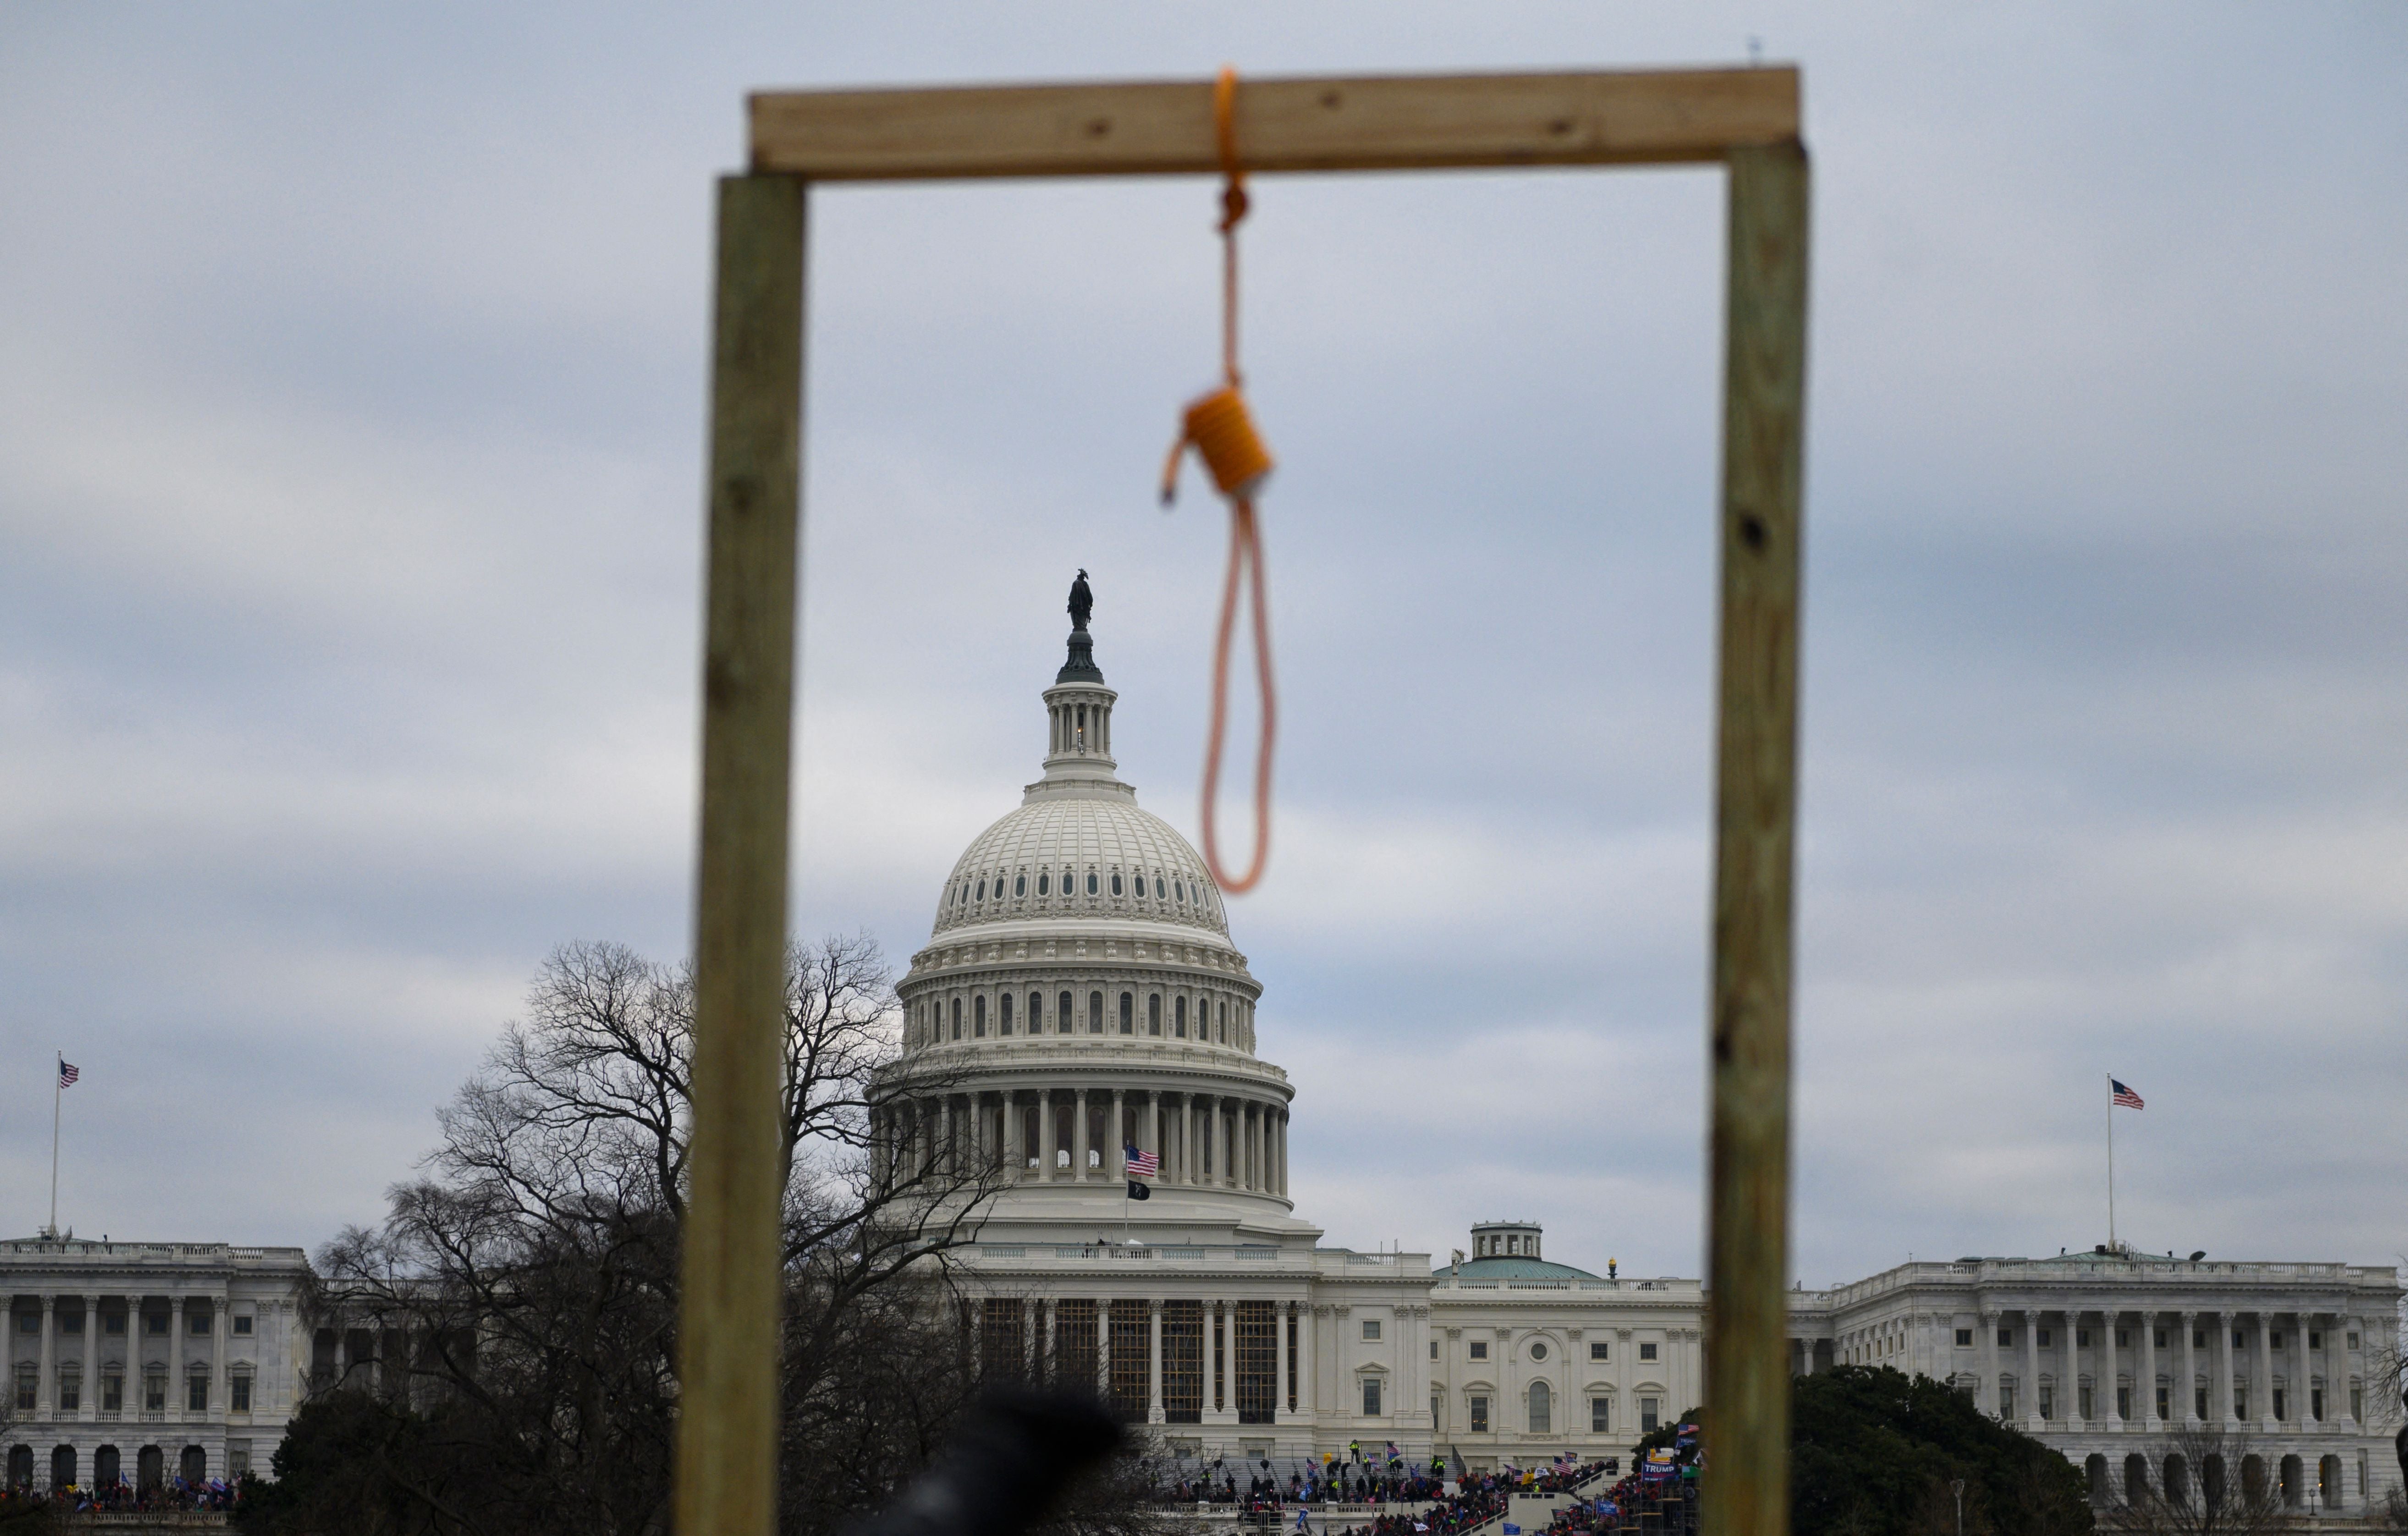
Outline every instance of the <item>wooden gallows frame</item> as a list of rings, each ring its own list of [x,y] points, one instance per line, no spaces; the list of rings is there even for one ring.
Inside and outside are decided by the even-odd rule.
[[[690,1202],[686,1227],[675,1526],[682,1536],[768,1536],[775,1530],[781,1206],[777,1105],[787,898],[799,526],[805,217],[812,182],[1218,173],[1211,81],[760,93],[750,99],[751,170],[720,180],[717,222]],[[1721,164],[1727,171],[1727,272],[1721,492],[1719,668],[1710,1046],[1712,1073],[1705,1528],[1713,1536],[1785,1536],[1789,1391],[1785,1298],[1796,725],[1809,179],[1794,67],[1243,81],[1234,106],[1239,158],[1247,173]]]

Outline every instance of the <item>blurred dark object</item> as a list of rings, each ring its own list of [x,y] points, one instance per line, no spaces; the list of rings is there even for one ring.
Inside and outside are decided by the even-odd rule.
[[[1018,1390],[991,1391],[965,1416],[947,1449],[883,1511],[854,1528],[852,1536],[1014,1536],[1044,1517],[1075,1476],[1103,1462],[1121,1443],[1123,1430],[1094,1397]]]

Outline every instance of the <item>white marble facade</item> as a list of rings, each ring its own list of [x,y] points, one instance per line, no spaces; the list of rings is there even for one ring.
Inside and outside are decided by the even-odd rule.
[[[1260,995],[1203,861],[1171,826],[1140,809],[1111,754],[1115,705],[1082,629],[1045,700],[1044,771],[1014,810],[973,840],[940,890],[932,934],[902,982],[906,1054],[873,1113],[888,1156],[972,1158],[1010,1173],[965,1262],[990,1356],[1095,1379],[1120,1410],[1185,1454],[1289,1462],[1393,1441],[1416,1461],[1438,1450],[1476,1468],[1558,1455],[1621,1456],[1647,1428],[1702,1401],[1702,1288],[1695,1279],[1600,1276],[1543,1259],[1537,1223],[1484,1224],[1454,1262],[1328,1246],[1288,1198],[1289,1081],[1260,1051]],[[2401,1291],[2394,1270],[2311,1264],[2215,1264],[2099,1256],[1913,1266],[1828,1292],[1796,1293],[1798,1363],[1882,1362],[1950,1379],[2087,1467],[2112,1499],[2150,1432],[2189,1412],[2203,1383],[2230,1382],[2256,1437],[2306,1500],[2360,1512],[2398,1482],[2386,1441],[2393,1404],[2365,1401],[2366,1372],[2393,1337]],[[1150,1200],[1124,1201],[1123,1144],[1161,1159]]]
[[[2049,1258],[1976,1257],[1901,1266],[1855,1284],[1793,1297],[1793,1367],[1802,1371],[1845,1364],[1885,1365],[1954,1383],[1988,1412],[2043,1440],[2086,1471],[2095,1500],[2105,1504],[2163,1483],[2169,1432],[2198,1425],[2245,1439],[2267,1482],[2301,1511],[2365,1514],[2401,1482],[2391,1439],[2400,1423],[2399,1405],[2380,1390],[2384,1362],[2397,1350],[2401,1288],[2396,1269],[2329,1263],[2230,1261],[2098,1249]]]
[[[108,1479],[217,1478],[265,1471],[301,1397],[308,1349],[299,1310],[308,1269],[300,1248],[93,1241],[70,1238],[0,1242],[0,1287],[8,1293],[9,1407],[5,1436],[9,1484],[45,1487]]]

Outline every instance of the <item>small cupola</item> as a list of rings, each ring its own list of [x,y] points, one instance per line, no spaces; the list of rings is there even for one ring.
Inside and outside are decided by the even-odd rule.
[[[1541,1257],[1541,1227],[1539,1223],[1524,1221],[1494,1221],[1475,1225],[1471,1229],[1472,1258],[1520,1257],[1536,1259]]]

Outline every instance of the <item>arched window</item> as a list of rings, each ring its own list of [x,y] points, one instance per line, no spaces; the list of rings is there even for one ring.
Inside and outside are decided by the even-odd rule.
[[[962,1006],[960,998],[952,998],[951,1038],[954,1041],[960,1041],[962,1037]]]
[[[1227,1040],[1227,1005],[1226,999],[1219,1002],[1216,1007],[1216,1038],[1218,1042],[1226,1044]]]
[[[1174,1033],[1177,1038],[1186,1039],[1188,1019],[1187,1014],[1188,1004],[1185,997],[1180,997],[1175,1000],[1174,1011]]]
[[[1041,897],[1049,895],[1050,874],[1045,871],[1040,871],[1038,878],[1038,894]]]
[[[1123,877],[1117,870],[1111,875],[1110,884],[1111,894],[1117,897],[1124,894],[1124,885]]]
[[[1068,1034],[1073,1030],[1073,996],[1066,990],[1058,995],[1056,1012],[1056,1027],[1058,1033]]]
[[[1032,1036],[1041,1033],[1042,1024],[1043,1001],[1042,993],[1031,991],[1027,998],[1027,1011],[1026,1032]]]
[[[1552,1393],[1549,1385],[1543,1381],[1531,1382],[1528,1391],[1528,1432],[1535,1434],[1552,1433]]]
[[[984,1038],[987,1030],[987,1002],[985,995],[980,994],[973,998],[973,1038]]]
[[[1119,997],[1119,1032],[1124,1035],[1133,1035],[1133,995],[1125,991]]]
[[[1085,886],[1086,894],[1091,897],[1097,894],[1097,877],[1094,871],[1090,870],[1086,877]]]
[[[1105,1010],[1104,996],[1100,991],[1091,992],[1088,1003],[1088,1015],[1089,1034],[1099,1034],[1105,1032]]]
[[[1155,898],[1162,899],[1167,898],[1167,892],[1163,879],[1157,874],[1154,881]]]
[[[1163,1034],[1162,1001],[1160,994],[1150,994],[1148,1001],[1148,1015],[1149,1036],[1159,1037]]]
[[[1185,903],[1187,897],[1183,882],[1175,876],[1172,883],[1174,897],[1181,903]]]
[[[985,898],[986,883],[982,877],[977,883],[975,895],[975,899],[982,903]]]
[[[1015,876],[1013,893],[1015,897],[1025,896],[1026,878],[1025,874]]]
[[[998,1035],[1009,1036],[1013,1032],[1013,995],[1006,991],[998,996]]]

